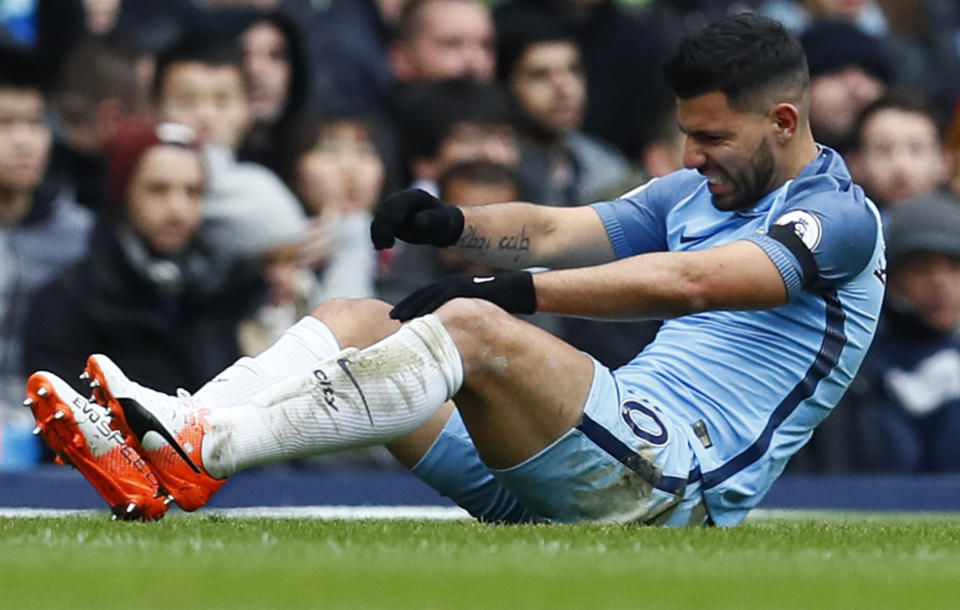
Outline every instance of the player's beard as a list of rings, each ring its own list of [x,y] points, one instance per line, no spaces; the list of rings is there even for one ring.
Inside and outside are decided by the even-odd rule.
[[[719,197],[713,194],[712,203],[718,210],[731,211],[749,208],[756,204],[760,199],[771,191],[773,179],[776,169],[776,161],[770,144],[764,138],[742,168],[723,168],[734,188],[729,196]]]

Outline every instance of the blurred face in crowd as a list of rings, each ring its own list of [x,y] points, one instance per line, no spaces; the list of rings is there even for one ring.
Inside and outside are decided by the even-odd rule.
[[[841,141],[850,134],[861,110],[884,94],[885,86],[880,80],[857,67],[849,67],[834,72],[817,76],[811,80],[810,93],[810,118],[811,126],[815,138],[834,142]]]
[[[687,99],[679,99],[677,103],[677,119],[679,127],[684,134],[683,165],[689,169],[695,169],[708,179],[713,204],[718,210],[728,211],[749,208],[783,181],[771,128],[776,126],[769,116],[731,108],[724,93],[717,91]]]
[[[347,212],[371,209],[378,200],[383,186],[385,170],[383,162],[365,125],[355,121],[344,120],[330,124],[323,128],[314,147],[301,157],[298,167],[298,191],[311,213],[316,216],[322,212]]]
[[[125,217],[130,226],[146,241],[154,252],[161,255],[174,255],[182,251],[188,244],[198,228],[202,217],[202,204],[205,193],[205,174],[201,154],[194,150],[177,146],[157,145],[145,151],[131,177],[127,192],[127,205]]]
[[[557,41],[532,44],[524,51],[514,67],[510,82],[511,89],[526,113],[548,132],[559,134],[579,128],[582,122],[586,104],[586,87],[579,50],[573,42]]]
[[[512,125],[503,123],[485,123],[461,122],[453,125],[440,142],[436,157],[427,159],[414,159],[412,163],[413,174],[419,179],[435,180],[448,168],[460,162],[480,160],[485,160],[515,168],[519,162],[520,150],[516,132]]]
[[[272,122],[278,119],[282,113],[286,104],[291,76],[291,65],[289,60],[287,42],[283,32],[279,27],[268,21],[262,21],[253,25],[242,35],[243,63],[249,85],[251,110],[254,120]]]
[[[855,20],[866,3],[866,0],[805,0],[804,2],[814,14],[825,17],[851,20]]]
[[[31,192],[41,181],[46,170],[51,143],[51,133],[45,119],[45,101],[39,90],[12,88],[0,88],[0,191]]]
[[[474,123],[462,122],[454,125],[440,144],[438,158],[438,174],[455,163],[474,160],[487,160],[512,167],[516,166],[519,160],[519,148],[516,133],[512,126],[504,124]]]
[[[423,7],[418,27],[408,40],[402,40],[394,47],[393,60],[395,73],[401,82],[414,82],[466,77],[485,82],[493,81],[495,66],[494,43],[494,27],[489,8],[479,3],[468,0],[434,0]]]
[[[86,20],[87,29],[90,33],[95,35],[104,34],[112,30],[116,23],[121,7],[121,0],[83,0],[83,4]]]
[[[448,180],[442,192],[442,198],[445,202],[459,206],[477,206],[518,200],[518,194],[516,185],[512,183],[490,183],[459,178]],[[491,272],[492,268],[469,260],[455,249],[451,248],[436,249],[436,256],[448,270],[474,274],[485,274]]]
[[[890,270],[889,287],[891,297],[902,300],[932,329],[945,333],[954,331],[960,318],[960,259],[947,254],[930,252],[920,252],[909,255]]]
[[[223,145],[233,150],[237,149],[250,125],[251,111],[242,74],[238,67],[209,65],[195,62],[184,62],[170,65],[164,77],[158,105],[160,120],[179,123],[192,128],[201,141],[208,141]]]
[[[383,21],[387,24],[394,25],[397,23],[404,8],[409,0],[375,0]]]
[[[869,196],[883,205],[897,204],[935,189],[946,179],[947,167],[934,121],[925,114],[892,108],[875,111],[863,124],[859,149],[850,161],[858,183],[863,186]]]

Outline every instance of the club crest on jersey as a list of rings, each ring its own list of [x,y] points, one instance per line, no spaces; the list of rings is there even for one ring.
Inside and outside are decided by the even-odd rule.
[[[819,245],[822,235],[822,226],[817,216],[809,212],[801,210],[796,210],[787,213],[779,217],[774,224],[791,228],[809,250],[812,251]]]

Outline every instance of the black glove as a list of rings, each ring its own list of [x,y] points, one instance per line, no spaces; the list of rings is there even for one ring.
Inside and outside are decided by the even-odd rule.
[[[456,206],[446,204],[437,198],[420,189],[407,189],[390,195],[382,203],[371,224],[371,237],[374,245],[377,250],[393,247],[396,237],[412,244],[428,244],[441,247],[449,246],[457,242],[464,228],[464,215]]]
[[[402,321],[406,321],[432,312],[447,301],[457,297],[480,298],[496,304],[508,312],[530,314],[536,310],[536,297],[532,273],[525,271],[502,273],[490,276],[475,276],[463,274],[452,275],[416,290],[398,303],[390,312],[390,317]]]

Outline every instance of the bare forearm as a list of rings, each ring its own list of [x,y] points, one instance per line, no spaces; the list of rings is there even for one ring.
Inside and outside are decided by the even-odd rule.
[[[453,247],[473,261],[502,269],[519,269],[537,266],[562,267],[594,264],[612,259],[612,250],[596,214],[587,208],[555,208],[520,202],[461,208],[464,214],[464,230],[458,242]]]
[[[668,318],[704,311],[726,309],[760,309],[778,306],[786,302],[786,292],[775,266],[761,253],[751,253],[752,244],[738,243],[722,247],[752,255],[750,259],[738,259],[716,254],[720,249],[710,251],[655,253],[633,257],[594,267],[562,270],[538,274],[534,277],[538,310],[573,316],[615,318]]]

